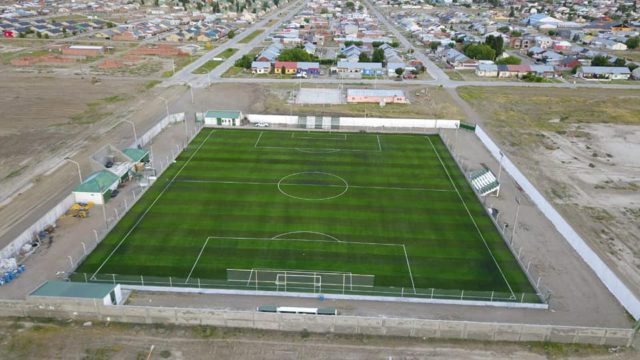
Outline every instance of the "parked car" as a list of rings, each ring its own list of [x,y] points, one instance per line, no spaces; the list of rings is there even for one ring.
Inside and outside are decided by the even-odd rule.
[[[254,125],[256,127],[269,127],[270,125],[269,123],[263,122],[259,122]]]

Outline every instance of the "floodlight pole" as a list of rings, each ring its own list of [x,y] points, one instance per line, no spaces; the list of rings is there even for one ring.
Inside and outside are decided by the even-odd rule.
[[[165,98],[160,96],[159,98],[164,101],[165,105],[166,112],[166,116],[169,117],[169,111],[167,98],[166,100]]]
[[[499,169],[497,179],[498,185],[498,189],[496,195],[496,197],[499,197],[500,189],[500,181],[502,169],[502,163],[504,155],[501,150],[500,152]]]
[[[514,238],[517,226],[518,217],[519,213],[520,206],[520,202],[519,198],[516,197],[515,200],[517,205],[513,225],[511,239],[512,244],[514,239]]]
[[[64,160],[66,160],[75,164],[77,168],[79,179],[81,184],[83,181],[83,180],[81,172],[80,164],[77,162],[73,160],[68,157],[65,157]]]
[[[121,124],[119,123],[125,122],[131,125],[133,129],[134,140],[137,146],[138,141],[136,129],[135,125],[132,121],[128,120],[121,120],[115,125]]]

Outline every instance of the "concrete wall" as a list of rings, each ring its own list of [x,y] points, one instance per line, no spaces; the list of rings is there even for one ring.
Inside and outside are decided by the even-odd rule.
[[[0,258],[8,258],[14,256],[24,244],[31,242],[34,238],[35,234],[41,231],[49,225],[55,224],[56,220],[68,210],[74,202],[74,195],[71,193],[59,203],[43,216],[26,229],[11,242],[0,251]]]
[[[339,117],[339,126],[344,127],[381,127],[404,128],[438,128],[453,129],[458,128],[460,124],[460,120],[436,119],[414,119],[392,118],[356,117]],[[249,121],[254,123],[259,122],[264,122],[273,124],[292,125],[298,125],[298,116],[278,115],[248,114],[247,117]]]
[[[378,335],[436,338],[445,339],[468,339],[490,341],[547,341],[563,343],[579,343],[615,346],[630,346],[634,335],[633,329],[594,328],[585,327],[494,323],[406,318],[362,317],[356,316],[333,316],[263,313],[251,311],[231,311],[207,309],[150,307],[132,306],[104,306],[97,301],[55,299],[44,302],[39,299],[34,298],[28,301],[0,301],[0,316],[13,317],[39,317],[65,319],[155,324],[194,325],[288,331],[299,331],[306,330],[310,332],[326,333]]]
[[[544,197],[508,157],[502,156],[502,166],[521,187],[523,190],[549,220],[559,232],[589,266],[615,297],[636,320],[640,319],[640,300],[624,283],[616,273],[610,269],[608,265],[595,253],[585,241]],[[501,155],[500,149],[480,127],[476,126],[475,133],[485,146],[498,161],[500,161]]]

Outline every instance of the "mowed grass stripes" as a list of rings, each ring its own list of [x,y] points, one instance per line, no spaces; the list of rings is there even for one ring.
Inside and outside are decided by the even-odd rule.
[[[533,289],[446,148],[438,136],[204,129],[79,268],[78,272],[122,275],[204,279],[226,281],[226,270],[259,268],[347,272],[375,275],[375,288],[455,289],[469,291],[533,293]]]

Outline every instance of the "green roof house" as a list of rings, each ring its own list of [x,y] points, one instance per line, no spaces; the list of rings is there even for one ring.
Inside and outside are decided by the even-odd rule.
[[[88,283],[54,280],[52,281],[47,281],[29,294],[28,299],[40,301],[65,300],[65,299],[98,301],[104,305],[114,305],[121,304],[123,300],[121,288],[119,284]]]
[[[205,126],[240,126],[243,115],[241,111],[233,110],[216,110],[214,111],[208,111],[205,113],[204,122]]]
[[[132,148],[127,148],[123,150],[123,153],[128,157],[134,162],[148,162],[149,160],[149,151],[145,150],[146,149]]]
[[[86,203],[91,202],[95,204],[104,204],[111,196],[111,192],[117,188],[120,181],[120,177],[111,172],[106,170],[104,170],[93,173],[74,189],[73,192],[76,202]]]

